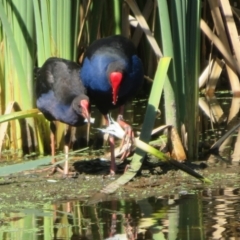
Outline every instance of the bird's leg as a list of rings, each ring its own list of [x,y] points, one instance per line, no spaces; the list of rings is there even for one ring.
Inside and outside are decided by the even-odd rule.
[[[65,141],[64,149],[65,157],[66,161],[65,162],[63,170],[60,165],[56,165],[53,170],[49,175],[53,175],[56,171],[60,172],[65,176],[67,176],[69,173],[69,166],[68,159],[69,147],[71,140],[71,127],[67,125],[66,126],[64,137],[64,143]],[[51,145],[51,149],[52,159],[51,163],[54,164],[56,163],[55,154],[55,138],[56,128],[56,124],[55,122],[51,122],[50,125],[51,134],[50,135]]]
[[[51,163],[54,164],[56,163],[55,154],[55,141],[56,127],[56,123],[55,121],[51,121],[50,124],[50,138],[51,154],[52,158]],[[62,170],[60,166],[58,165],[56,166],[55,166],[49,175],[49,176],[54,174],[57,171],[62,172]]]
[[[64,142],[65,146],[64,144],[65,161],[63,173],[66,177],[69,173],[69,164],[68,157],[69,151],[69,147],[71,143],[71,131],[72,127],[68,125],[66,125],[64,138]]]
[[[121,160],[126,159],[124,158],[128,157],[131,152],[131,148],[134,144],[135,139],[134,138],[134,133],[131,126],[125,122],[123,118],[124,106],[121,106],[119,109],[119,114],[117,118],[117,121],[122,128],[124,129],[125,133],[125,135],[121,143],[120,148],[121,150],[124,146],[125,148],[125,149],[121,157]]]
[[[56,123],[55,121],[51,121],[50,124],[50,140],[51,154],[52,158],[51,160],[51,164],[55,164],[56,163],[55,154],[55,139],[56,127]],[[57,165],[53,167],[53,170],[52,168],[52,166],[47,168],[42,169],[36,172],[41,172],[45,171],[52,169],[52,170],[48,175],[49,176],[53,175],[56,171],[62,172],[61,166]]]
[[[66,125],[64,137],[64,144],[65,162],[63,171],[63,175],[67,177],[68,176],[72,176],[72,177],[76,176],[76,172],[70,172],[69,169],[69,158],[68,160],[69,154],[69,148],[70,148],[72,144],[76,139],[75,140],[76,127],[71,127],[73,126]]]
[[[110,134],[109,137],[110,150],[111,156],[110,171],[110,175],[115,175],[116,169],[117,169],[116,165],[115,156],[115,141],[114,136]]]
[[[110,150],[111,157],[110,168],[110,175],[115,175],[115,174],[117,167],[116,168],[115,154],[114,149],[115,151],[115,140],[113,135],[111,134],[109,134],[109,138]],[[108,115],[104,115],[105,119],[105,120],[108,126],[110,124]]]
[[[51,154],[52,158],[51,162],[53,165],[56,161],[55,156],[55,140],[56,126],[55,122],[50,122],[50,140]]]

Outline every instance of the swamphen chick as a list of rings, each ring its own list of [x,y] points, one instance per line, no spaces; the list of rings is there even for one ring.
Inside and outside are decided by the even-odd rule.
[[[88,122],[90,118],[89,109],[89,98],[85,94],[85,88],[79,78],[80,65],[74,62],[59,58],[53,57],[46,60],[42,67],[38,69],[36,79],[36,86],[35,90],[37,99],[37,107],[50,122],[51,137],[50,135],[51,143],[52,164],[55,164],[55,136],[56,128],[55,121],[59,121],[67,124],[71,126],[80,126],[86,123],[85,118]],[[70,127],[68,127],[65,136],[65,153],[67,157],[69,148],[70,138]],[[66,175],[68,174],[68,161],[66,160],[63,173]]]
[[[142,63],[137,54],[134,44],[128,39],[120,35],[117,35],[97,40],[89,46],[85,54],[80,74],[80,78],[82,79],[83,83],[87,90],[89,98],[94,102],[107,121],[108,121],[107,115],[109,111],[120,106],[120,110],[118,118],[118,122],[125,131],[127,140],[133,141],[134,137],[131,127],[123,121],[123,105],[136,94],[143,82],[143,68]],[[110,173],[114,174],[116,170],[114,151],[114,139],[112,135],[110,138],[111,160]],[[126,157],[128,153],[123,156]]]

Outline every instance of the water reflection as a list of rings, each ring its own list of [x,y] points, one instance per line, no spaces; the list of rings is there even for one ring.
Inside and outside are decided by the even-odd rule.
[[[137,200],[127,200],[103,202],[93,205],[88,205],[83,202],[76,201],[53,204],[46,204],[38,209],[25,209],[21,212],[0,213],[0,239],[7,240],[31,239],[41,240],[52,239],[56,240],[77,239],[90,239],[94,240],[103,239],[113,240],[158,239],[195,239],[239,239],[240,235],[239,220],[240,213],[239,196],[239,189],[226,188],[228,189],[222,189],[198,191],[193,194],[186,194],[186,192],[175,196],[171,199],[157,199],[153,197],[147,199]]]

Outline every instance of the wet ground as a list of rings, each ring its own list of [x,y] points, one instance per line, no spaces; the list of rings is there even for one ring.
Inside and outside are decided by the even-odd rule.
[[[234,237],[239,240],[240,212],[240,177],[239,160],[235,157],[236,162],[232,163],[228,161],[234,150],[229,151],[226,158],[208,158],[204,155],[211,145],[217,141],[220,137],[214,136],[201,144],[199,157],[205,161],[193,162],[187,165],[203,176],[211,180],[212,184],[205,184],[191,176],[166,164],[161,163],[150,156],[144,163],[141,169],[135,177],[125,185],[120,187],[114,194],[106,195],[100,191],[122,175],[127,163],[117,165],[119,170],[114,178],[107,176],[109,169],[109,162],[96,158],[104,155],[105,150],[101,148],[99,152],[83,152],[71,158],[70,166],[78,172],[77,178],[63,178],[60,172],[48,177],[49,170],[44,172],[32,171],[26,171],[0,177],[0,239],[94,239],[117,239],[122,234],[128,235],[129,232],[137,236],[123,239],[218,239]],[[15,157],[22,161],[19,157],[11,155],[5,162],[2,158],[0,165],[13,164]],[[212,136],[213,131],[207,133],[207,136]],[[149,237],[150,232],[155,237]],[[142,122],[138,118],[136,122]],[[236,143],[236,149],[240,145]],[[26,238],[26,234],[32,235]],[[26,159],[32,157],[27,155]]]
[[[157,198],[164,198],[164,196],[173,196],[182,192],[190,193],[197,190],[208,189],[222,189],[228,187],[235,188],[238,192],[239,184],[239,168],[238,163],[232,164],[228,164],[221,162],[210,163],[204,162],[197,162],[190,165],[196,171],[211,180],[213,184],[205,184],[181,171],[172,168],[167,164],[157,163],[150,160],[145,161],[142,168],[134,179],[127,184],[119,188],[115,193],[110,195],[102,194],[101,191],[103,188],[123,174],[125,164],[120,164],[118,168],[119,170],[115,177],[106,176],[109,169],[108,162],[98,159],[93,160],[86,160],[74,161],[75,168],[80,172],[76,178],[63,178],[61,173],[57,173],[49,177],[47,175],[49,171],[39,172],[35,171],[18,173],[0,178],[0,187],[1,191],[0,198],[1,203],[0,210],[2,212],[13,210],[19,210],[24,208],[35,207],[47,203],[53,203],[61,201],[76,200],[84,201],[88,203],[93,203],[110,200],[133,199],[140,199],[153,196]]]

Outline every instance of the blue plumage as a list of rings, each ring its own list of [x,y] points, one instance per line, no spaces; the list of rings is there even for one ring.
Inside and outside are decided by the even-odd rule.
[[[82,66],[80,73],[80,77],[87,90],[89,98],[94,102],[101,113],[105,115],[106,122],[111,125],[109,121],[109,115],[107,115],[112,108],[120,107],[118,122],[125,132],[124,133],[123,143],[127,143],[127,147],[122,156],[122,160],[130,154],[130,146],[134,140],[134,135],[130,126],[124,122],[122,117],[123,111],[123,106],[128,100],[134,96],[143,82],[143,68],[141,60],[138,58],[135,47],[130,40],[122,36],[117,35],[97,40],[91,44],[86,51]],[[110,174],[115,174],[116,168],[114,149],[114,139],[111,135],[109,139],[111,156],[110,170]]]
[[[40,69],[36,73],[36,82],[35,91],[37,100],[36,103],[39,109],[50,122],[50,133],[52,161],[53,165],[56,161],[55,158],[55,139],[56,127],[55,120],[65,123],[71,126],[79,126],[85,124],[85,119],[90,120],[89,109],[89,98],[85,94],[85,89],[79,77],[80,66],[76,63],[60,58],[48,58]],[[68,162],[68,157],[69,145],[71,142],[71,127],[67,127],[64,138],[65,142],[65,153],[66,159],[64,169],[56,165],[53,169],[52,174],[56,171],[60,171],[65,175],[69,175]]]
[[[95,55],[89,60],[87,57],[84,61],[83,68],[82,66],[81,72],[81,76],[83,83],[86,88],[89,88],[95,91],[104,92],[111,92],[112,87],[108,79],[107,73],[107,69],[108,65],[114,61],[119,61],[119,64],[122,64],[124,68],[127,68],[127,63],[122,60],[113,56],[109,56],[107,52],[106,54],[100,55],[102,54],[96,55]]]
[[[97,40],[87,49],[80,73],[80,77],[84,85],[87,89],[90,99],[94,102],[101,113],[106,114],[112,109],[122,105],[136,94],[137,91],[143,82],[143,69],[141,60],[137,56],[135,47],[131,41],[124,37],[117,35]],[[113,87],[110,78],[111,72],[118,72],[122,73],[122,80],[119,87],[116,104],[113,104]]]
[[[70,61],[64,59],[56,58],[49,58],[38,71],[36,79],[36,90],[37,100],[36,104],[39,109],[49,121],[57,120],[72,126],[79,126],[84,124],[85,117],[84,112],[81,105],[81,100],[89,101],[88,97],[85,94],[85,89],[82,83],[79,78],[80,65]]]
[[[58,100],[54,94],[54,93],[51,89],[48,93],[43,93],[37,100],[37,106],[39,110],[43,113],[46,118],[50,121],[56,120],[67,124],[73,126],[83,125],[84,123],[84,118],[80,116],[75,112],[71,106],[71,103],[63,103],[59,101]]]

